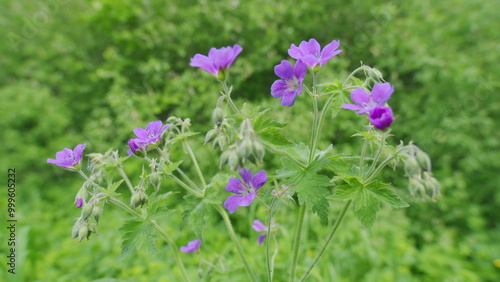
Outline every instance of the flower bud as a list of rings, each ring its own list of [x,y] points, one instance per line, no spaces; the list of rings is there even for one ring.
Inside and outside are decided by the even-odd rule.
[[[79,228],[78,232],[78,236],[79,242],[80,242],[89,235],[89,231],[87,225],[83,225]]]
[[[146,205],[149,203],[149,198],[143,191],[141,194],[141,206]]]
[[[134,191],[131,197],[130,204],[130,206],[135,208],[141,204],[141,194],[136,191]]]
[[[247,138],[242,141],[239,147],[239,151],[241,155],[243,158],[247,158],[252,152],[253,144],[252,140]]]
[[[425,186],[424,186],[419,178],[414,177],[409,179],[409,190],[412,195],[420,194],[421,196],[425,195]]]
[[[429,196],[429,197],[433,198],[440,194],[440,183],[433,177],[429,175],[429,176],[425,178],[424,183],[426,190],[426,191]]]
[[[253,153],[259,161],[263,161],[262,160],[265,154],[265,148],[263,144],[259,141],[255,141],[254,143],[253,141]]]
[[[82,217],[81,219],[80,217],[74,225],[72,229],[72,239],[74,239],[78,237],[79,233],[79,229],[81,228],[83,220],[82,221]]]
[[[211,129],[213,130],[208,131],[205,137],[205,144],[212,142],[217,136],[218,134],[216,129]]]
[[[421,169],[416,159],[412,157],[408,157],[404,164],[404,170],[408,177],[412,177],[418,175],[420,175],[421,171]]]
[[[235,151],[231,151],[228,157],[228,165],[229,165],[231,169],[233,169],[239,166],[239,163],[240,159],[237,152]]]
[[[155,189],[156,190],[158,190],[160,185],[161,185],[162,177],[160,173],[159,173],[156,172],[149,175],[149,180],[151,184]]]
[[[91,215],[94,208],[94,205],[92,204],[87,204],[83,207],[82,212],[82,214],[81,215],[84,220],[87,220],[90,215]]]
[[[418,151],[416,154],[416,159],[421,168],[425,171],[430,171],[431,169],[431,162],[429,157],[426,153],[422,151]]]
[[[224,166],[228,161],[229,156],[231,152],[227,150],[223,152],[220,157],[220,167]]]
[[[218,126],[219,125],[223,122],[225,117],[225,113],[223,109],[218,107],[216,107],[213,112],[212,115],[212,120],[214,123],[214,124]]]
[[[103,212],[103,208],[99,206],[95,206],[92,211],[92,215],[96,222],[98,223],[99,221],[102,216]]]
[[[383,81],[383,76],[381,72],[378,69],[374,68],[370,68],[368,72],[369,77],[376,81]]]
[[[223,149],[224,151],[224,148],[227,144],[227,137],[224,135],[220,135],[218,139],[218,143],[222,151]]]

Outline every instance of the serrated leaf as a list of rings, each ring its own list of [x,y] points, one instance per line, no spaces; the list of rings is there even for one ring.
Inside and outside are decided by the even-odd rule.
[[[256,132],[260,140],[265,143],[278,147],[285,147],[293,145],[293,144],[286,136],[282,134],[282,130],[281,128],[273,127],[269,127],[260,130]]]
[[[409,206],[409,204],[400,198],[400,197],[393,189],[389,188],[389,185],[379,182],[375,182],[365,187],[367,188],[378,200],[382,202],[387,204],[393,208],[404,208]]]
[[[190,201],[186,201],[184,205],[185,207],[183,213],[184,223],[190,226],[194,231],[197,238],[203,238],[203,231],[207,228],[206,220],[208,216],[208,212],[207,205],[205,201],[201,201],[197,198]]]
[[[291,183],[295,184],[294,189],[297,193],[300,205],[303,205],[304,203],[308,205],[311,210],[318,215],[322,224],[327,225],[328,223],[328,214],[329,204],[326,198],[329,194],[327,187],[331,185],[328,177],[324,175],[316,174],[307,172],[303,172],[289,180]]]
[[[113,195],[116,190],[124,180],[123,178],[122,180],[115,182],[110,185],[109,185],[107,189],[109,193],[108,194],[110,197],[112,193]]]
[[[354,203],[354,211],[356,216],[360,221],[366,228],[371,228],[376,218],[376,214],[379,209],[379,201],[366,189],[361,189]]]
[[[165,175],[166,174],[172,174],[172,172],[176,170],[183,161],[179,161],[172,163],[168,164],[164,164],[163,167]]]
[[[123,260],[135,250],[137,249],[141,249],[141,251],[150,252],[159,252],[156,246],[155,237],[155,233],[152,226],[149,222],[131,219],[126,221],[118,230],[123,234],[122,236],[121,253],[118,259],[119,262]]]
[[[334,194],[326,198],[330,199],[342,201],[351,199],[355,199],[358,195],[361,188],[357,187],[353,187],[349,185],[339,185],[335,187]]]
[[[150,198],[150,200],[148,204],[148,219],[157,219],[163,216],[169,215],[172,211],[168,209],[168,208],[165,203],[170,197],[177,193],[178,192],[173,192],[171,191],[166,193],[158,195],[153,194]]]

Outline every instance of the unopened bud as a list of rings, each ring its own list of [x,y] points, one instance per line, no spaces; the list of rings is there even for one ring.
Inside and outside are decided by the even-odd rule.
[[[231,151],[228,157],[228,165],[229,165],[231,169],[233,169],[239,166],[239,163],[240,159],[237,152],[235,151]]]
[[[225,113],[223,109],[218,107],[216,108],[215,108],[212,114],[212,120],[214,123],[214,124],[218,126],[219,125],[223,122],[225,117]]]
[[[415,175],[420,175],[421,171],[421,169],[416,159],[412,157],[408,157],[404,164],[404,170],[408,177],[417,176]]]
[[[378,81],[382,81],[383,80],[383,76],[381,72],[378,69],[374,68],[370,68],[370,70],[368,72],[369,76],[374,80]]]
[[[161,183],[162,179],[161,174],[155,172],[149,175],[149,179],[151,184],[155,189],[156,190],[158,189]]]
[[[92,215],[96,222],[98,223],[103,214],[103,208],[99,206],[95,206],[92,211]]]
[[[260,162],[263,158],[265,154],[265,148],[263,144],[259,141],[255,141],[254,143],[253,141],[253,153]]]
[[[79,233],[79,229],[81,228],[83,220],[80,217],[74,225],[72,229],[72,239],[74,239],[78,237]]]
[[[84,220],[88,219],[92,213],[94,206],[93,204],[87,204],[83,207],[82,212],[82,214],[81,215]]]
[[[78,237],[79,241],[80,242],[89,235],[89,231],[87,226],[86,225],[82,225],[79,229],[78,233]]]
[[[422,197],[425,193],[425,186],[424,186],[419,178],[410,178],[409,181],[409,190],[412,195],[420,194]]]
[[[253,144],[252,140],[247,138],[242,141],[239,147],[239,149],[240,153],[243,158],[247,158],[252,152]]]
[[[149,203],[149,198],[145,193],[141,193],[141,206],[146,205]]]
[[[141,203],[141,197],[140,193],[139,193],[136,191],[132,194],[130,202],[130,206],[134,207],[134,208],[140,205]]]
[[[426,190],[426,191],[429,196],[429,197],[433,198],[440,194],[440,183],[433,177],[429,175],[429,176],[425,178],[424,183]]]
[[[227,137],[224,135],[220,135],[218,139],[218,143],[222,151],[223,149],[224,151],[224,149],[227,144]]]
[[[220,167],[224,166],[228,161],[229,156],[231,152],[227,150],[223,152],[220,157]]]
[[[429,157],[425,152],[419,151],[416,154],[416,159],[418,163],[424,171],[430,171],[431,169],[431,162]]]
[[[211,129],[213,130],[208,131],[205,137],[205,144],[212,142],[217,136],[218,134],[216,129]]]

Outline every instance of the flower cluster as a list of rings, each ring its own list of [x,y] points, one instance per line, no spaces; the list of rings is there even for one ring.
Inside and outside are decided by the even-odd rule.
[[[383,130],[390,127],[394,119],[392,109],[385,104],[389,99],[394,91],[394,87],[389,83],[376,83],[373,87],[371,93],[367,93],[363,88],[359,88],[351,92],[350,97],[356,104],[346,104],[342,105],[342,108],[356,111],[357,115],[367,114],[371,123],[377,128]]]
[[[133,131],[136,136],[136,138],[128,140],[129,150],[127,151],[128,155],[138,154],[136,153],[142,152],[157,144],[157,143],[161,138],[162,133],[170,126],[167,124],[162,126],[162,122],[159,120],[151,122],[147,125],[145,129],[143,128],[137,128],[133,130]]]
[[[324,64],[335,56],[342,52],[342,50],[337,50],[340,44],[340,41],[333,41],[321,50],[320,44],[314,39],[310,39],[309,42],[302,41],[298,47],[293,43],[288,51],[288,52],[291,57],[297,60],[294,67],[290,62],[284,60],[274,68],[275,74],[280,78],[273,83],[271,87],[271,95],[275,98],[281,98],[281,105],[286,106],[292,106],[297,96],[301,94],[303,86],[303,81],[307,71],[307,66],[312,72],[316,73]]]
[[[227,191],[237,194],[228,197],[224,203],[224,207],[229,210],[231,214],[235,212],[239,206],[248,206],[252,203],[256,196],[256,192],[267,182],[267,177],[266,172],[262,170],[253,175],[250,169],[239,168],[238,170],[243,182],[238,178],[230,178],[226,187]]]

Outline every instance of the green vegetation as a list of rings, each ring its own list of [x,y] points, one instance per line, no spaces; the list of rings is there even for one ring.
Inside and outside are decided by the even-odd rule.
[[[194,53],[206,53],[209,48],[240,44],[244,49],[231,69],[229,81],[234,87],[232,95],[237,104],[247,103],[272,108],[268,113],[289,122],[284,133],[300,138],[309,134],[310,101],[299,99],[293,108],[283,108],[270,94],[270,86],[275,78],[273,67],[287,57],[289,45],[315,37],[322,45],[338,38],[344,51],[320,71],[320,82],[342,79],[362,62],[378,69],[396,88],[390,102],[396,117],[391,131],[403,140],[412,140],[431,156],[435,176],[443,184],[438,202],[423,202],[410,196],[402,176],[391,181],[410,208],[397,210],[383,206],[370,233],[349,212],[318,268],[311,271],[311,281],[495,281],[500,275],[500,195],[498,191],[500,164],[500,101],[497,97],[500,87],[499,0],[486,0],[479,3],[470,0],[432,1],[320,1],[181,1],[164,0],[26,1],[1,0],[0,21],[2,40],[0,47],[0,128],[2,135],[0,170],[5,176],[8,168],[17,168],[16,216],[18,220],[17,241],[17,275],[8,274],[5,262],[0,267],[1,281],[86,281],[112,278],[127,281],[177,281],[181,276],[171,251],[163,241],[157,241],[158,253],[135,252],[119,262],[121,237],[118,230],[127,215],[120,209],[107,207],[100,223],[99,235],[79,243],[71,238],[71,228],[79,212],[73,205],[74,197],[84,181],[79,176],[46,163],[60,149],[87,142],[85,153],[104,152],[111,147],[118,148],[124,157],[133,129],[157,119],[165,120],[172,115],[191,119],[192,129],[203,133],[192,138],[204,172],[218,173],[218,155],[202,145],[204,135],[211,127],[209,120],[221,86],[208,74],[188,65]],[[204,234],[213,240],[201,246],[206,257],[220,269],[202,270],[213,281],[226,280],[245,281],[246,274],[215,210],[205,209],[211,216]],[[362,128],[362,120],[350,111],[341,111],[335,121],[328,120],[319,147],[323,149],[333,142],[335,152],[356,152],[360,150],[359,140],[349,137]],[[257,247],[258,233],[250,229],[254,218],[265,219],[265,214],[251,205],[248,217],[231,216],[251,266],[265,268],[264,247]],[[276,261],[276,280],[286,279],[294,232],[293,226],[298,210],[284,206],[276,215],[280,248]],[[184,192],[171,180],[163,184],[162,189],[180,192],[168,199],[167,204],[173,213],[159,222],[180,246],[195,238],[193,227],[182,224],[182,206],[176,206]],[[299,274],[314,257],[314,251],[328,232],[316,216],[307,217],[302,246],[304,263],[299,263]],[[194,281],[198,272],[199,257],[181,254]],[[7,257],[7,234],[3,225],[0,234],[0,256]],[[342,209],[342,203],[330,201],[329,219],[333,221]],[[125,169],[131,173],[140,174],[141,162],[130,158]],[[280,160],[265,156],[264,165],[267,170],[280,169]],[[119,189],[125,201],[131,196],[125,185]],[[5,211],[5,195],[0,206]],[[181,164],[189,171],[190,163]]]

